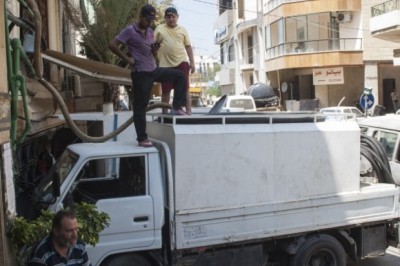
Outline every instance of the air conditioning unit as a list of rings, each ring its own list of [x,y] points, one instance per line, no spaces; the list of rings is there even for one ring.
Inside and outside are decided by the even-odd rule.
[[[352,18],[352,16],[351,12],[345,11],[347,12],[337,12],[337,20],[339,23],[343,23],[350,22]]]

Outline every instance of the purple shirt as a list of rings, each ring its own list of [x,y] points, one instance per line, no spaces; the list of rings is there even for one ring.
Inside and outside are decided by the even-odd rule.
[[[147,28],[146,33],[141,32],[136,23],[125,28],[117,35],[116,39],[125,45],[126,45],[130,53],[136,62],[132,69],[138,71],[145,71],[149,72],[154,70],[157,67],[156,62],[151,50],[151,45],[154,41],[154,34],[152,28]]]

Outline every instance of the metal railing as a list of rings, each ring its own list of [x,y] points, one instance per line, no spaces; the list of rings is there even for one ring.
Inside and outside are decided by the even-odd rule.
[[[315,53],[319,52],[336,51],[355,51],[362,50],[362,38],[333,38],[331,39],[326,39],[309,41],[295,42],[289,42],[285,43],[266,49],[266,55],[267,59],[272,59],[281,56],[291,55],[296,54]]]
[[[400,0],[390,0],[383,3],[376,5],[371,8],[371,17],[373,17],[381,15],[395,10],[399,10],[400,8]]]

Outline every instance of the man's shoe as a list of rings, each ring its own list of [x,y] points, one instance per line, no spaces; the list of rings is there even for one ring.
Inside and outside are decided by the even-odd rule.
[[[139,146],[144,147],[152,147],[153,145],[153,143],[148,139],[144,139],[146,140],[139,141]]]
[[[184,111],[181,109],[172,109],[170,113],[172,115],[178,115],[187,116],[188,114]]]

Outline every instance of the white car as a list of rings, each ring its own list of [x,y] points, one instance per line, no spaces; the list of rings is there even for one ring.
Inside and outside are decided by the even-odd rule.
[[[336,107],[332,107],[322,108],[321,107],[320,112],[324,114],[328,121],[329,120],[340,120],[355,119],[358,121],[360,121],[365,118],[365,116],[358,108],[351,106],[338,106]]]
[[[223,111],[228,112],[257,112],[255,102],[252,96],[248,95],[228,95],[225,104],[223,108]]]

